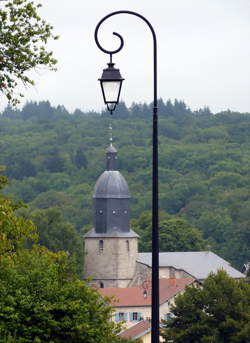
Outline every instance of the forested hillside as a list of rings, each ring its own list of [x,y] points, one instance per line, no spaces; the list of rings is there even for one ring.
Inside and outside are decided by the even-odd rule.
[[[82,227],[92,223],[92,192],[95,182],[105,167],[105,152],[109,139],[108,125],[112,122],[114,143],[118,150],[119,169],[128,181],[132,197],[131,204],[132,218],[136,219],[145,211],[151,209],[151,106],[144,104],[133,104],[129,109],[122,102],[112,117],[107,113],[84,113],[78,110],[70,114],[62,105],[54,109],[49,102],[27,103],[21,111],[7,107],[0,118],[0,165],[6,166],[5,173],[11,180],[4,193],[31,204],[24,214],[33,218],[38,226],[43,220],[42,238],[47,246],[62,244],[62,248],[70,251],[72,245],[76,246],[76,242]],[[250,129],[250,114],[234,113],[229,111],[213,114],[206,108],[193,112],[182,102],[177,100],[173,103],[159,100],[159,172],[160,208],[166,212],[188,222],[190,226],[200,229],[211,248],[239,268],[245,262],[250,260]],[[65,242],[60,244],[63,235]],[[62,235],[62,230],[68,234]]]

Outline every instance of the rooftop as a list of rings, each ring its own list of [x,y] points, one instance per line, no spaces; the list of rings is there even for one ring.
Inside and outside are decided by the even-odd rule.
[[[140,337],[145,333],[149,332],[151,329],[151,322],[146,320],[144,321],[145,320],[141,321],[129,328],[125,330],[121,333],[119,335],[120,337],[128,339],[130,338],[134,338],[135,339]]]
[[[175,269],[182,270],[186,271],[191,276],[197,279],[202,280],[208,277],[211,272],[215,273],[221,269],[225,270],[231,277],[236,278],[243,278],[246,276],[231,266],[229,262],[210,251],[199,251],[197,252],[161,252],[159,255],[159,267],[174,267]],[[151,267],[151,253],[139,253],[137,261],[140,263],[145,264]]]
[[[124,288],[101,288],[97,290],[104,296],[114,297],[111,302],[112,306],[117,307],[151,306],[151,290],[147,288],[147,296],[145,297],[144,293],[145,289],[141,285],[136,287]],[[161,305],[162,304],[183,290],[187,286],[194,282],[194,278],[185,278],[181,279],[169,278],[163,278],[159,280],[160,297],[159,301]]]
[[[95,186],[94,191],[93,197],[96,198],[130,198],[129,190],[128,185],[125,179],[118,170],[105,170],[98,179]]]

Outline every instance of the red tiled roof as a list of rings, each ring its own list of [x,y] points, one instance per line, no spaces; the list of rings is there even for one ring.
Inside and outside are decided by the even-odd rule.
[[[140,286],[136,287],[126,288],[101,288],[97,290],[104,296],[114,297],[111,303],[115,307],[140,306],[151,306],[151,293],[148,289],[148,296],[144,298],[144,289]],[[191,284],[195,280],[192,278],[174,279],[163,278],[159,280],[160,299],[159,300],[160,304],[162,304],[184,289],[186,286]]]
[[[151,323],[148,321],[140,321],[140,322],[120,333],[119,336],[127,339],[131,338],[140,337],[141,334],[149,329],[151,329]]]

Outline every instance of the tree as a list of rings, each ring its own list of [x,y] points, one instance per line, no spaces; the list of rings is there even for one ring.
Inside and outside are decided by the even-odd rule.
[[[36,174],[36,168],[34,164],[31,161],[21,157],[17,156],[14,156],[8,160],[8,166],[6,170],[6,175],[10,178],[14,178],[20,180],[24,178],[24,177],[35,176]]]
[[[86,157],[81,148],[78,148],[76,152],[74,157],[73,162],[75,164],[78,169],[83,168],[87,168],[88,162]]]
[[[99,293],[78,278],[71,260],[66,253],[62,252],[53,253],[46,248],[34,244],[28,248],[37,238],[36,228],[31,221],[21,217],[17,217],[14,212],[20,205],[14,203],[10,200],[0,197],[0,324],[0,343],[14,342],[23,343],[39,343],[43,342],[58,343],[68,342],[73,343],[95,343],[100,342],[109,343],[118,341],[117,336],[121,327],[111,320],[113,310],[109,304],[109,299],[101,297]],[[0,176],[0,188],[7,182],[6,178]]]
[[[7,98],[11,104],[15,105],[19,102],[19,98],[23,94],[15,94],[14,91],[21,82],[25,86],[34,84],[28,73],[30,70],[40,66],[46,66],[51,70],[55,70],[56,61],[52,56],[52,52],[46,50],[46,44],[50,38],[55,39],[59,38],[52,34],[53,27],[39,17],[38,10],[41,5],[29,0],[1,0],[0,21],[0,90]]]
[[[35,226],[31,221],[15,215],[14,211],[21,207],[21,203],[16,203],[4,197],[0,196],[0,264],[2,256],[11,256],[20,250],[24,249],[25,245],[28,241],[36,241],[38,237]],[[0,191],[7,183],[7,178],[0,175]],[[0,167],[0,173],[2,170]]]
[[[250,327],[250,285],[243,280],[239,281],[229,277],[226,272],[221,270],[216,274],[212,274],[206,279],[201,287],[192,286],[186,289],[185,293],[176,298],[175,306],[170,309],[173,315],[170,320],[164,322],[165,326],[162,332],[164,342],[185,343],[245,343],[249,341]]]
[[[83,269],[83,250],[82,237],[76,230],[72,224],[64,220],[62,213],[58,208],[53,208],[51,207],[47,209],[40,209],[32,211],[27,210],[20,212],[23,216],[28,218],[32,220],[37,227],[39,236],[39,244],[46,246],[50,250],[54,252],[62,251],[66,252],[71,256],[75,257],[78,265],[79,274]]]
[[[63,172],[65,168],[65,161],[64,159],[57,149],[58,148],[54,148],[49,154],[45,161],[45,166],[49,171],[53,173],[56,172]]]
[[[162,211],[160,214],[159,231],[159,237],[160,251],[170,252],[173,251],[198,251],[203,250],[207,247],[207,242],[203,239],[201,231],[193,227],[184,220],[184,219],[168,215]],[[139,244],[140,251],[151,251],[151,213],[148,211],[143,213],[138,219],[133,222],[134,226],[133,226],[136,231],[141,237],[141,241]]]
[[[70,265],[70,261],[65,253],[52,253],[42,247],[34,247],[31,251],[25,250],[12,258],[12,263],[8,263],[6,259],[1,261],[0,270],[1,283],[0,288],[0,330],[4,334],[10,334],[19,338],[21,342],[29,343],[50,341],[51,343],[72,342],[86,343],[99,342],[111,343],[119,331],[119,326],[111,321],[112,309],[108,304],[108,300],[101,297],[95,289],[91,288],[84,282],[77,279]]]

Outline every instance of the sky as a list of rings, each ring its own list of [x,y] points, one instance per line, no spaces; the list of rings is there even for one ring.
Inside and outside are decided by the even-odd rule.
[[[118,10],[129,10],[138,12],[150,21],[156,32],[158,48],[158,97],[165,101],[174,99],[183,100],[193,110],[207,106],[215,113],[229,109],[233,111],[250,112],[250,0],[99,0],[39,0],[43,6],[40,11],[42,17],[54,27],[54,33],[60,35],[60,39],[49,43],[48,48],[54,52],[54,57],[58,59],[57,73],[42,69],[30,73],[36,82],[36,86],[25,90],[25,101],[36,101],[49,100],[53,106],[64,105],[70,112],[78,108],[84,111],[99,110],[104,107],[98,79],[110,58],[96,46],[94,39],[94,30],[100,19],[109,13]],[[137,17],[122,14],[109,19],[100,27],[100,42],[107,49],[117,48],[119,40],[111,34],[114,30],[124,37],[124,48],[112,58],[125,79],[122,90],[121,99],[129,106],[134,102],[151,102],[153,98],[153,61],[152,36],[146,24]],[[7,105],[3,100],[0,109]]]

